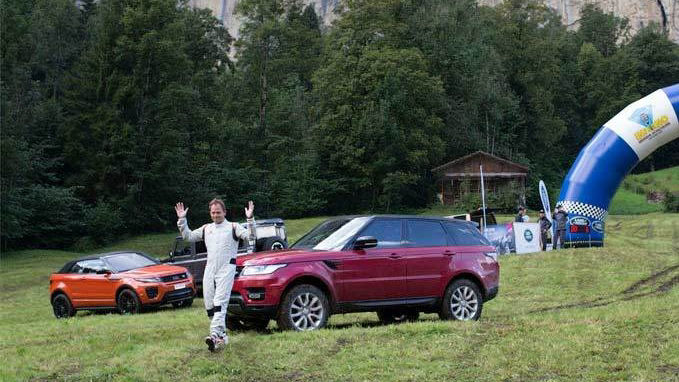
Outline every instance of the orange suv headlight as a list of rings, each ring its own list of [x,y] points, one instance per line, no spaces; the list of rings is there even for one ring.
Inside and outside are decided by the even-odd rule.
[[[146,278],[135,278],[136,281],[144,282],[146,283],[150,283],[161,282],[161,279],[158,277],[148,277]]]

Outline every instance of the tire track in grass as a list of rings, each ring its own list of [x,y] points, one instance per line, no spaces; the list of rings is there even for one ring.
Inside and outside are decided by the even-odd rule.
[[[636,282],[618,294],[606,297],[599,297],[595,299],[550,307],[542,308],[529,311],[529,313],[540,313],[575,308],[591,308],[605,306],[618,302],[629,301],[645,297],[649,297],[668,293],[673,288],[679,284],[679,263],[668,267]]]

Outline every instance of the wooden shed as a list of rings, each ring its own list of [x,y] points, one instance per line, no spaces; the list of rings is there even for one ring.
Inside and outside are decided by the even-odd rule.
[[[432,169],[433,174],[436,179],[439,199],[443,205],[451,205],[464,195],[468,193],[480,194],[481,187],[480,166],[483,166],[484,182],[486,193],[492,193],[498,195],[509,192],[520,195],[517,204],[525,205],[525,187],[528,168],[524,166],[482,151],[478,151],[469,155],[454,160]]]

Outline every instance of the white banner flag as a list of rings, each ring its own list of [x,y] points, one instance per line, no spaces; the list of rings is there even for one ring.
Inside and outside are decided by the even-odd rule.
[[[539,192],[544,210],[546,215],[551,224],[552,220],[552,217],[549,199],[547,191],[545,184],[541,179],[539,182]]]

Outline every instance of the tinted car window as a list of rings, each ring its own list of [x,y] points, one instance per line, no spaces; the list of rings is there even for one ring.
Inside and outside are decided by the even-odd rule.
[[[378,243],[376,248],[393,248],[401,246],[402,230],[402,220],[389,219],[387,220],[378,220],[374,221],[359,234],[359,236],[372,236],[377,239]]]
[[[350,239],[354,237],[359,230],[367,223],[370,218],[368,217],[359,217],[353,219],[332,233],[332,234],[316,245],[313,248],[317,250],[341,250],[347,243]]]
[[[296,249],[305,249],[312,248],[315,250],[341,250],[371,218],[369,217],[356,217],[352,218],[331,219],[321,224],[305,235],[290,248]]]
[[[105,264],[102,260],[98,259],[91,259],[89,260],[83,260],[76,263],[71,269],[71,273],[96,273],[97,271],[107,269]]]
[[[446,246],[448,245],[445,231],[439,222],[427,220],[408,220],[407,225],[408,244],[411,246],[423,247],[432,246]]]
[[[73,265],[69,271],[67,272],[72,273],[82,273],[83,266],[82,268],[81,263],[78,262],[78,263],[73,264]]]
[[[463,224],[448,222],[450,223],[444,223],[455,245],[462,246],[491,245],[489,241],[479,232],[479,230],[469,224]]]
[[[143,256],[137,253],[121,253],[105,257],[106,261],[111,265],[114,270],[121,272],[143,267],[157,264],[157,262],[145,256]]]
[[[306,234],[294,244],[290,247],[297,249],[305,249],[312,248],[325,239],[348,222],[351,219],[345,218],[341,219],[334,219],[323,222]]]

